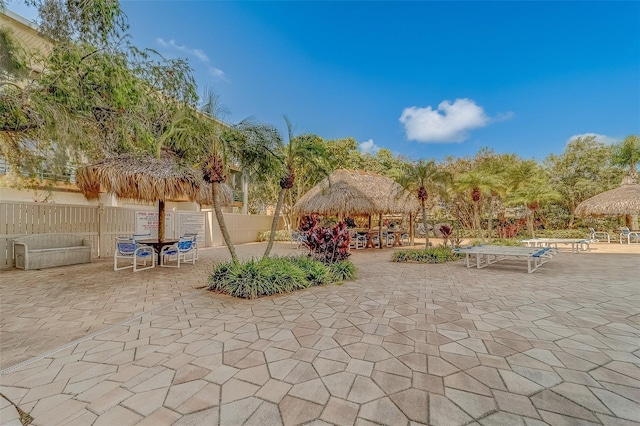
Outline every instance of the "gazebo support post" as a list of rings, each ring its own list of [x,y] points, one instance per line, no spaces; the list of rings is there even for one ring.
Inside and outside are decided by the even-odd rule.
[[[413,213],[409,213],[409,224],[410,230],[409,228],[410,241],[410,245],[413,246],[414,246],[414,239],[415,235],[414,230],[414,222]]]
[[[380,249],[383,249],[382,232],[383,220],[383,216],[381,213],[379,216],[379,243]]]

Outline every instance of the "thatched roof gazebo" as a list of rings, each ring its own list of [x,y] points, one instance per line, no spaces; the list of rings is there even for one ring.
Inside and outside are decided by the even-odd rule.
[[[396,182],[390,178],[380,175],[363,171],[340,169],[335,171],[301,197],[293,207],[293,211],[300,214],[316,214],[336,216],[340,218],[352,216],[364,216],[379,215],[382,223],[382,215],[389,214],[409,214],[412,222],[413,216],[420,207],[415,196],[406,191]]]
[[[637,219],[640,209],[640,185],[638,182],[637,174],[631,173],[623,178],[622,183],[619,187],[602,193],[588,199],[580,203],[575,210],[575,214],[581,217],[588,216],[624,216],[631,219],[634,223],[628,220],[626,225],[630,225],[633,229],[638,229]]]
[[[76,174],[77,185],[87,199],[98,199],[101,191],[114,194],[119,198],[126,198],[158,203],[159,209],[158,239],[164,239],[165,201],[172,200],[186,199],[204,204],[212,204],[212,196],[211,185],[205,182],[200,171],[181,161],[177,155],[169,151],[163,151],[159,158],[146,154],[134,154],[128,153],[106,158],[92,164],[79,168]],[[227,203],[230,198],[230,191],[227,186],[222,192],[226,198],[220,202]]]

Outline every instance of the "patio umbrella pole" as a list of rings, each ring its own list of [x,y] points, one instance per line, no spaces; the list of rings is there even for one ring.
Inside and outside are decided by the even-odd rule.
[[[381,213],[379,216],[379,241],[380,249],[383,249],[382,232],[383,221],[383,217]]]
[[[165,232],[165,204],[164,200],[159,200],[158,203],[159,218],[158,219],[158,237],[159,241],[163,241],[164,240]]]

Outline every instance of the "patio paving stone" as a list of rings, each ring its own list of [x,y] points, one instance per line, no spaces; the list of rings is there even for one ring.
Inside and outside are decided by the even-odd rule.
[[[624,425],[640,423],[640,291],[628,271],[637,268],[640,251],[626,254],[561,254],[531,275],[516,262],[504,262],[479,271],[454,263],[439,265],[395,264],[388,261],[389,251],[355,251],[353,259],[358,268],[358,280],[257,300],[240,300],[202,290],[212,264],[226,258],[225,248],[203,249],[199,263],[175,270],[113,271],[110,260],[40,271],[4,271],[0,285],[0,367],[7,368],[0,376],[0,392],[34,416],[34,425],[58,424],[81,425],[120,424],[292,425],[296,424],[483,425],[599,424]],[[17,410],[2,399],[0,425],[17,424]],[[242,257],[259,256],[265,244],[238,245]],[[283,255],[297,252],[287,244],[276,244],[275,251]]]

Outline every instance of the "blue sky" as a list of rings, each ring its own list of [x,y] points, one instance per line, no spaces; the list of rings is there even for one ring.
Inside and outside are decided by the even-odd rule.
[[[193,68],[202,94],[206,86],[218,93],[229,112],[224,120],[233,123],[248,117],[273,124],[286,133],[282,115],[286,114],[294,125],[295,134],[312,132],[326,139],[354,137],[364,151],[385,148],[414,159],[472,155],[483,147],[541,160],[551,153],[561,153],[570,137],[596,133],[603,141],[614,142],[640,130],[640,1],[615,2],[544,1],[534,2],[389,2],[339,1],[311,2],[125,1],[120,2],[128,17],[135,45],[154,48],[167,57],[186,57]],[[8,7],[20,14],[20,7],[15,0]]]

